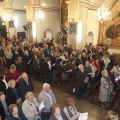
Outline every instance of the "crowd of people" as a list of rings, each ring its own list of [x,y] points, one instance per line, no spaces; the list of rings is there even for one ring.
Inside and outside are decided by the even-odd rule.
[[[43,39],[39,44],[37,41],[31,42],[33,41],[28,41],[21,39],[17,39],[14,35],[13,38],[5,41],[0,42],[0,59],[1,65],[11,69],[5,74],[4,70],[0,69],[0,104],[3,109],[0,109],[0,114],[3,120],[7,118],[9,120],[23,120],[25,119],[30,120],[40,120],[38,119],[46,120],[50,119],[51,120],[76,120],[80,114],[76,109],[74,104],[74,100],[70,98],[66,101],[66,105],[64,109],[60,112],[59,104],[56,103],[56,99],[51,89],[50,88],[50,84],[54,84],[57,80],[57,72],[61,72],[62,83],[62,87],[65,89],[73,83],[73,77],[77,79],[75,92],[78,100],[84,97],[84,93],[85,93],[87,89],[91,88],[96,82],[100,80],[100,90],[99,99],[102,103],[102,107],[105,107],[106,102],[108,102],[110,98],[110,94],[116,92],[116,90],[120,88],[119,79],[120,73],[119,62],[116,61],[113,53],[109,54],[106,48],[102,48],[98,51],[90,42],[89,45],[85,45],[84,49],[79,49],[77,50],[72,48],[70,44],[66,45],[61,43],[57,43],[54,39],[50,40]],[[33,71],[35,80],[42,80],[41,74],[45,74],[48,82],[43,84],[43,89],[40,93],[37,100],[34,96],[34,86],[30,77],[29,76],[31,73],[31,68]],[[44,101],[45,106],[41,112],[39,109],[39,104]],[[22,67],[25,67],[24,71],[21,72]],[[20,118],[23,116],[25,118]]]

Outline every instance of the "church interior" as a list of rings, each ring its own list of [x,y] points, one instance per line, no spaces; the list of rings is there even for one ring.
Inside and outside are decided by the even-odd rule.
[[[52,117],[44,118],[42,113],[39,119],[34,112],[34,117],[30,119],[24,112],[24,104],[27,99],[26,97],[27,91],[23,99],[21,96],[22,104],[21,108],[26,118],[25,120],[95,120],[118,120],[120,116],[120,81],[119,83],[120,77],[120,0],[0,0],[0,106],[2,105],[5,110],[1,97],[2,95],[9,96],[8,92],[9,84],[7,86],[3,79],[8,83],[12,80],[14,80],[17,87],[15,88],[20,90],[23,97],[23,94],[21,89],[23,76],[26,73],[31,79],[34,86],[34,94],[37,100],[41,91],[44,90],[44,83],[49,83],[58,104],[61,110],[62,111],[66,104],[66,100],[69,98],[73,98],[77,110],[81,113],[88,113],[88,118],[84,118],[80,119],[80,115],[76,118],[62,118],[52,119]],[[0,120],[12,120],[14,119],[8,119],[10,115],[3,117],[3,113],[0,109]],[[3,89],[1,81],[5,83],[6,88],[5,92]],[[111,114],[117,119],[112,119],[108,112],[112,110]],[[23,120],[25,119],[17,117],[11,113],[16,119],[15,120]],[[50,96],[45,91],[45,93],[51,102]],[[7,73],[12,73],[14,77],[12,77]],[[5,73],[6,78],[1,77]],[[9,105],[14,103],[8,101]],[[19,75],[17,75],[15,71],[19,72]],[[16,92],[12,89],[16,97]],[[12,68],[16,70],[12,72]],[[5,93],[1,94],[1,90]],[[43,107],[43,113],[45,113]]]

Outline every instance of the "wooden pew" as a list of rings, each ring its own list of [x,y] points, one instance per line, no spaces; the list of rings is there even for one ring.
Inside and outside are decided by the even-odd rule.
[[[90,98],[88,99],[93,103],[97,103],[99,101],[95,101],[95,97],[98,97],[99,96],[100,88],[100,80],[98,80],[92,87],[92,93],[90,94],[92,94]]]

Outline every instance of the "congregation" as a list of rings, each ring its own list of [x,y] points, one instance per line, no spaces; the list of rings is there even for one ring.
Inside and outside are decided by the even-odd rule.
[[[62,89],[65,91],[68,87],[72,85],[73,81],[73,78],[76,78],[76,82],[75,93],[77,99],[79,100],[84,98],[84,93],[94,85],[98,81],[100,81],[100,88],[99,99],[101,103],[101,107],[105,108],[110,98],[110,94],[114,94],[118,90],[120,89],[120,84],[119,80],[120,72],[119,61],[116,61],[113,53],[108,53],[107,48],[102,48],[98,51],[90,42],[89,45],[85,45],[84,50],[80,49],[76,50],[77,49],[72,48],[70,44],[66,45],[61,43],[56,43],[55,39],[49,40],[43,40],[39,43],[36,41],[32,42],[21,39],[17,39],[14,35],[13,38],[5,40],[0,42],[0,59],[1,65],[11,69],[5,74],[4,69],[0,69],[0,112],[1,120],[78,120],[80,113],[76,109],[73,97],[66,100],[66,105],[63,110],[60,110],[59,104],[56,103],[56,98],[50,87],[52,85],[57,81],[57,73],[61,71],[62,85]],[[34,86],[30,77],[30,76],[33,73],[35,80],[40,81],[42,80],[42,74],[46,75],[46,83],[43,84],[43,89],[39,94],[38,98],[35,98],[34,93]],[[110,111],[105,119],[106,120],[118,120],[118,114],[114,112]],[[42,110],[39,110],[39,106],[43,102],[45,106]]]

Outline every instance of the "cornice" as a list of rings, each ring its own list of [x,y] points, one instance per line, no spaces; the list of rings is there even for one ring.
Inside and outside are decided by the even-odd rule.
[[[45,6],[39,6],[33,5],[32,8],[35,9],[40,9],[46,11],[60,11],[60,8],[58,7]]]

